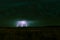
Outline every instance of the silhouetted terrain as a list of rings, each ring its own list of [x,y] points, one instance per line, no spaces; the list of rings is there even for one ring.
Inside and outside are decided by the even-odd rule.
[[[49,27],[51,28],[47,27],[43,27],[45,28],[42,27],[40,28],[0,28],[0,40],[60,40],[59,35],[60,37],[60,28],[55,28]]]

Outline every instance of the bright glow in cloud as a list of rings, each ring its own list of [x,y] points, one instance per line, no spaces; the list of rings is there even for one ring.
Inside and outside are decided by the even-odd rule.
[[[23,27],[25,26],[26,28],[28,26],[28,22],[26,21],[17,21],[17,25],[15,26],[20,27],[18,26]]]
[[[20,21],[16,21],[16,27],[27,27],[36,26],[37,22],[38,21],[30,20],[18,20]]]

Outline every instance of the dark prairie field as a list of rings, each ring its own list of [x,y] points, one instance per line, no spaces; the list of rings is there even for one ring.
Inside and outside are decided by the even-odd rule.
[[[0,40],[60,40],[60,37],[59,39],[60,35],[60,28],[1,28],[0,31]]]

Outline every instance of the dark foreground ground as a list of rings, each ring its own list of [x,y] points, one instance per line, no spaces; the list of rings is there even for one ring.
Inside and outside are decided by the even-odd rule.
[[[44,27],[36,28],[37,27],[33,28],[6,28],[8,27],[4,28],[1,27],[0,30],[0,40],[60,40],[60,28],[55,27],[51,28],[53,27],[46,27],[42,28]]]

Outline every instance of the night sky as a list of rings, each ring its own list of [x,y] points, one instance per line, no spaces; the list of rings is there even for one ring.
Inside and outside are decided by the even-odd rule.
[[[29,0],[24,1],[26,0],[21,1],[21,0],[20,1],[18,0],[13,1],[15,0],[8,0],[10,1],[4,0],[6,1],[3,0],[1,1],[0,2],[0,25],[3,26],[1,25],[8,26],[12,26],[13,25],[13,21],[14,22],[17,20],[23,19],[30,20],[38,20],[40,23],[40,25],[60,25],[60,7],[59,9],[60,5],[59,7],[60,3],[57,1],[56,3],[56,0],[36,0],[32,1],[32,0],[27,1]]]

